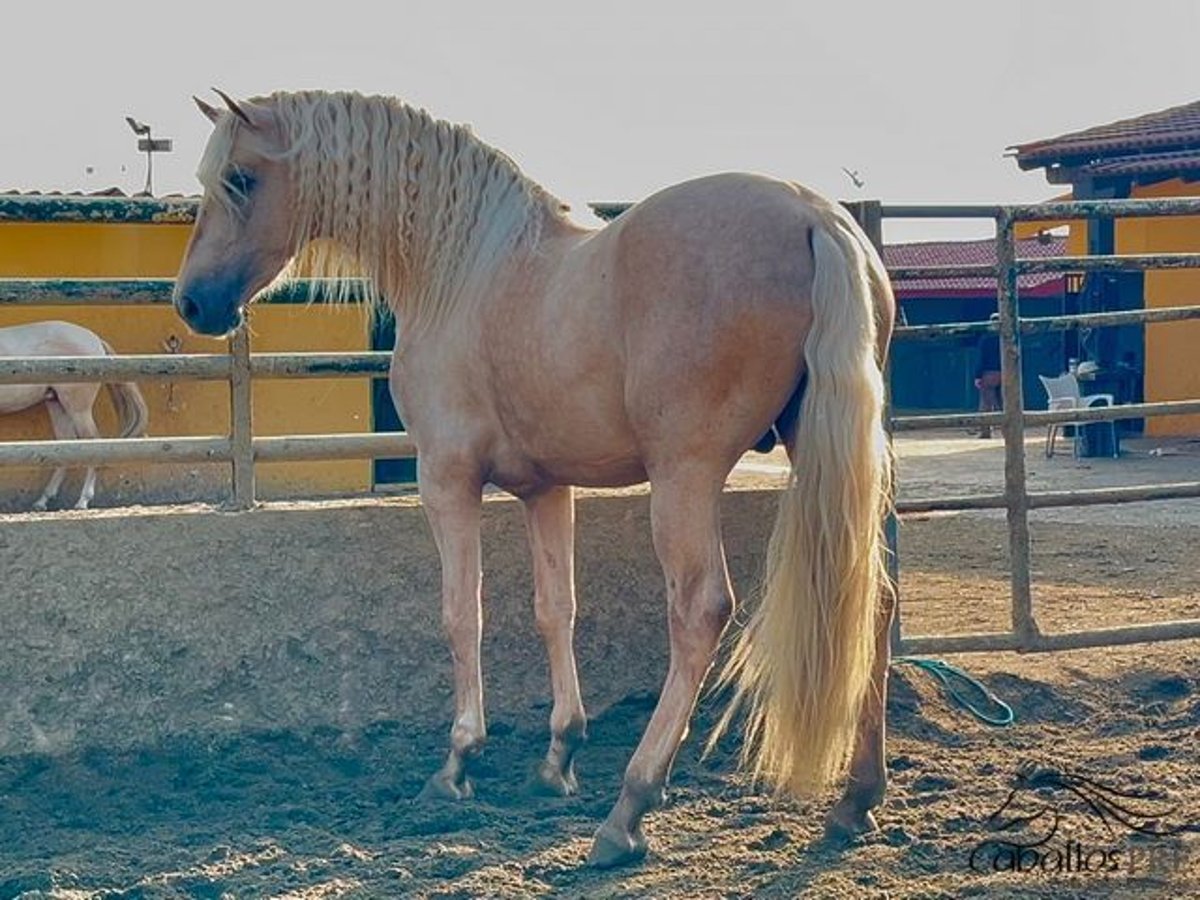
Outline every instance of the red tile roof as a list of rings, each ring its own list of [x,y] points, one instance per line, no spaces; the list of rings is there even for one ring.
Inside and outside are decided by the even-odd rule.
[[[971,241],[949,241],[884,245],[884,260],[887,267],[915,266],[996,265],[996,244],[994,238]],[[994,277],[953,277],[892,280],[897,298],[958,297],[995,294],[998,280]],[[1065,255],[1066,238],[1048,233],[1044,238],[1031,238],[1017,241],[1017,258],[1041,258]],[[1018,276],[1018,289],[1025,296],[1053,296],[1063,292],[1063,275],[1054,273],[1028,273]]]
[[[1051,181],[1071,181],[1069,175],[1082,176],[1152,175],[1167,176],[1200,170],[1200,100],[1191,103],[1050,138],[1009,147],[1022,169],[1045,167]]]

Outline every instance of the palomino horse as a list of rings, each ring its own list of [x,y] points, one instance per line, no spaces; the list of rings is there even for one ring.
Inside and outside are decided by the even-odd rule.
[[[0,414],[17,412],[44,402],[49,413],[56,439],[92,439],[101,437],[91,412],[100,387],[98,383],[56,383],[52,382],[0,386]],[[46,321],[0,329],[0,356],[111,356],[114,351],[108,344],[90,330],[68,322]],[[148,416],[146,404],[136,385],[132,383],[106,384],[120,421],[120,438],[135,437],[145,434]],[[33,505],[34,510],[44,510],[60,489],[66,473],[65,467],[57,467],[45,488]],[[89,465],[75,509],[86,509],[95,494],[96,469]]]
[[[197,172],[206,192],[174,293],[178,313],[199,333],[220,336],[241,325],[246,305],[304,249],[305,270],[334,278],[364,272],[398,319],[390,388],[421,456],[420,495],[441,556],[443,614],[451,648],[456,701],[448,757],[425,791],[448,799],[472,796],[467,765],[486,735],[481,679],[480,492],[490,482],[523,500],[534,561],[536,623],[548,649],[553,695],[549,749],[537,772],[542,786],[563,795],[577,790],[572,760],[587,730],[574,659],[573,486],[616,486],[650,481],[653,542],[667,582],[670,664],[659,702],[626,771],[620,797],[596,835],[589,860],[604,867],[643,855],[642,816],[661,802],[670,768],[734,604],[720,532],[719,502],[725,478],[745,450],[779,432],[794,463],[769,549],[764,595],[725,672],[744,711],[744,751],[751,770],[781,787],[809,794],[849,772],[848,784],[827,825],[838,835],[867,829],[884,789],[882,705],[891,601],[884,588],[881,521],[888,502],[889,460],[883,433],[881,362],[891,330],[895,305],[880,260],[859,228],[836,205],[794,184],[739,173],[708,177],[663,190],[597,231],[570,223],[563,205],[470,131],[390,98],[306,91],[200,108],[216,125]]]

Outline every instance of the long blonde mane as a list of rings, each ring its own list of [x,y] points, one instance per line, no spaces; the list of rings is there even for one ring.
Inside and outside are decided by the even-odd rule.
[[[565,216],[566,207],[526,176],[509,157],[475,137],[468,126],[448,123],[394,98],[314,91],[276,94],[250,101],[271,109],[283,127],[289,147],[276,157],[287,161],[291,175],[294,216],[291,225],[291,245],[301,250],[285,275],[333,279],[336,293],[345,297],[348,285],[367,275],[371,280],[368,300],[386,302],[411,324],[443,318],[517,252],[536,245],[546,216]],[[224,177],[240,124],[234,115],[221,118],[202,160],[199,175],[206,188],[228,204],[234,189]]]

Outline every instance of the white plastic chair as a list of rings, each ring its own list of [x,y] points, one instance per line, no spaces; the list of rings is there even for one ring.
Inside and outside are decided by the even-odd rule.
[[[1115,402],[1114,396],[1109,393],[1082,396],[1077,378],[1073,373],[1065,373],[1056,377],[1039,376],[1048,397],[1048,408],[1052,411],[1083,409],[1098,405],[1114,406]],[[1048,428],[1045,453],[1047,458],[1053,457],[1055,440],[1059,428],[1058,424],[1051,424]],[[1079,454],[1079,436],[1083,423],[1076,423],[1074,427],[1073,452],[1076,458]],[[1109,419],[1114,457],[1119,453],[1114,421]]]

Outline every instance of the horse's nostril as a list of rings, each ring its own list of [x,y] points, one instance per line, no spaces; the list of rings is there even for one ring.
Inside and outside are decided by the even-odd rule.
[[[184,296],[180,298],[179,307],[179,311],[181,315],[186,321],[193,322],[200,312],[200,308],[198,303],[190,297]]]

